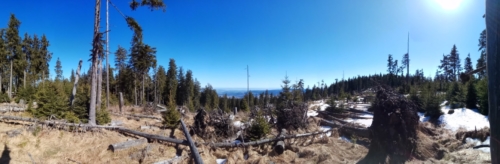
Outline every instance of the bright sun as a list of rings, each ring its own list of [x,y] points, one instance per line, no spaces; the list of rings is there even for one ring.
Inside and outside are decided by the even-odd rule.
[[[462,1],[463,0],[436,0],[437,4],[438,2],[442,8],[448,10],[456,9],[459,6]]]

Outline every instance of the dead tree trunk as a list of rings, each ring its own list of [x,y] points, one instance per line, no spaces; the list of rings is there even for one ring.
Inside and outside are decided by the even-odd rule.
[[[332,129],[325,131],[321,131],[309,133],[300,134],[285,136],[282,137],[282,136],[272,139],[265,139],[257,141],[254,141],[242,143],[225,143],[227,142],[221,143],[215,143],[209,144],[210,146],[214,148],[221,147],[229,147],[248,146],[252,146],[264,144],[272,142],[274,142],[287,139],[296,138],[306,137],[321,134],[330,132],[334,129]]]
[[[12,99],[12,75],[13,63],[11,59],[10,66],[10,77],[9,84],[8,95],[9,99]]]
[[[70,98],[70,106],[73,106],[74,102],[74,99],[76,95],[78,80],[79,82],[80,71],[82,64],[82,60],[80,60],[78,66],[75,77],[75,79],[73,87],[72,94]]]
[[[99,59],[98,64],[98,68],[97,81],[98,79],[97,86],[97,95],[96,106],[96,110],[100,110],[101,108],[102,100],[101,102],[102,96],[102,79],[103,75],[102,68],[102,61],[103,60]]]
[[[132,140],[124,142],[117,143],[109,145],[109,147],[108,149],[114,152],[118,150],[126,149],[137,146],[141,145],[148,142],[146,138],[142,138],[140,139]]]
[[[96,125],[96,113],[97,83],[97,75],[98,63],[100,51],[100,43],[101,39],[99,31],[100,25],[100,6],[101,2],[100,0],[96,0],[95,11],[93,40],[92,57],[92,61],[91,80],[92,78],[91,87],[90,105],[89,114],[89,121],[88,121],[90,125]]]
[[[119,110],[120,114],[123,114],[123,109],[122,109],[124,105],[123,99],[123,95],[122,92],[119,92],[119,97],[120,95],[119,100]]]
[[[185,124],[182,119],[180,120],[183,131],[187,140],[188,141],[191,152],[192,157],[193,157],[195,163],[198,164],[203,164],[203,162],[199,153],[186,127]]]

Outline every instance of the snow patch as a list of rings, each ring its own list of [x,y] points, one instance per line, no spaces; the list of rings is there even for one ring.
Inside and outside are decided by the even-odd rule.
[[[466,143],[471,143],[475,146],[484,145],[489,145],[490,143],[490,137],[486,137],[488,138],[483,142],[482,142],[478,139],[473,139],[468,137],[467,139],[466,137]],[[484,151],[482,152],[490,153],[490,148],[488,147],[484,147],[476,149],[477,150]]]
[[[228,159],[216,159],[216,163],[219,164],[226,164],[227,160]]]
[[[445,114],[441,115],[439,119],[439,123],[444,125],[444,128],[454,131],[456,131],[461,127],[465,128],[468,132],[469,131],[477,129],[481,129],[485,127],[490,127],[489,121],[487,116],[485,116],[473,110],[465,108],[459,109],[454,109],[454,113],[452,114],[447,114],[450,109],[445,107],[440,108]]]
[[[352,143],[352,141],[348,138],[344,136],[339,137],[339,140],[341,140]]]
[[[320,126],[320,130],[324,132],[332,129],[332,127],[328,126]],[[328,137],[332,136],[331,135],[331,131],[329,132],[327,132],[326,135]],[[323,137],[324,134],[321,134],[319,137],[321,137],[319,138]]]

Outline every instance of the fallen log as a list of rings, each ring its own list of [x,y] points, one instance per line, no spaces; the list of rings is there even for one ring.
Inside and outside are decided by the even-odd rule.
[[[214,148],[221,147],[235,147],[244,146],[244,147],[248,146],[252,146],[264,144],[272,142],[274,142],[287,139],[296,138],[306,137],[310,136],[315,135],[326,133],[333,131],[333,127],[332,129],[325,131],[320,131],[309,133],[300,134],[292,135],[288,135],[277,137],[273,139],[266,139],[255,141],[248,142],[242,143],[209,143],[207,144]]]
[[[355,127],[351,125],[347,124],[341,124],[331,121],[329,121],[322,119],[320,123],[323,125],[329,126],[333,128],[338,128],[341,132],[346,133],[351,135],[355,135],[361,137],[369,138],[369,130],[366,128]]]
[[[281,141],[278,141],[274,147],[274,149],[273,149],[277,154],[281,154],[283,153],[285,149],[285,145],[284,140],[279,140]],[[286,130],[284,129],[282,129],[280,133],[279,137],[283,137],[282,138],[286,136]]]
[[[147,118],[151,119],[164,120],[162,118],[154,116],[146,115],[142,115],[130,114],[128,115],[132,117],[143,118]]]
[[[108,149],[114,152],[118,151],[119,150],[126,149],[137,146],[141,145],[148,142],[146,138],[142,138],[140,139],[132,140],[124,142],[117,143],[109,145],[109,147]]]
[[[114,130],[124,133],[131,134],[149,139],[157,140],[162,141],[164,141],[177,144],[185,145],[189,145],[188,141],[186,140],[182,140],[166,137],[158,135],[156,135],[140,132],[125,128],[117,128]]]
[[[199,164],[203,164],[203,162],[195,144],[192,139],[185,125],[185,124],[181,118],[180,122],[181,122],[182,129],[189,144],[190,150],[191,150],[191,154],[194,160],[194,163]]]
[[[0,115],[0,120],[11,120],[18,121],[35,122],[39,124],[47,125],[57,127],[69,126],[77,128],[82,128],[86,129],[93,128],[110,129],[114,129],[121,128],[118,126],[112,126],[96,125],[82,124],[72,123],[68,123],[56,120],[50,121],[52,120],[46,120],[42,121],[38,119],[34,118],[20,117],[14,116]]]
[[[473,149],[476,149],[486,147],[490,147],[490,145],[477,145],[479,146],[474,146]]]

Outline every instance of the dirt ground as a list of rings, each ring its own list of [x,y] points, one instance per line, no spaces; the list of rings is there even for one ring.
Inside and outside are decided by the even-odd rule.
[[[1,152],[0,163],[8,162],[13,163],[30,163],[34,162],[42,164],[47,163],[86,163],[90,164],[99,163],[152,163],[175,158],[178,153],[181,157],[174,163],[191,163],[189,156],[189,146],[179,146],[177,151],[174,144],[153,142],[132,148],[115,152],[108,150],[109,145],[137,138],[124,135],[115,131],[103,130],[96,132],[79,133],[53,129],[44,127],[38,134],[25,130],[19,135],[15,137],[8,137],[6,131],[18,129],[28,129],[28,124],[21,122],[14,122],[0,121],[0,147]],[[272,151],[272,145],[268,144],[256,147],[221,148],[213,149],[203,145],[197,148],[206,164],[216,163],[216,159],[227,159],[227,164],[240,163],[267,163],[271,161],[275,163],[355,163],[363,158],[368,152],[367,143],[362,140],[355,144],[341,139],[337,132],[333,131],[331,137],[324,137],[318,136],[287,140],[285,153],[278,155]],[[452,133],[440,131],[442,135],[430,137],[429,144],[422,143],[424,149],[435,143],[446,149],[444,157],[440,160],[434,159],[423,161],[413,160],[406,163],[490,163],[490,154],[464,147],[460,147]],[[156,129],[140,130],[140,125],[155,125],[160,126],[162,122],[152,119],[130,120],[122,116],[112,115],[112,120],[118,120],[123,122],[125,127],[135,130],[153,134],[168,136],[171,131]],[[193,113],[187,113],[184,120],[188,126],[193,124]],[[318,130],[317,125],[312,125],[307,129],[301,130],[294,133],[304,133]],[[149,144],[151,149],[143,160],[138,156]],[[174,133],[175,138],[184,139],[182,131],[178,129]],[[192,138],[198,142],[206,143],[210,141],[195,136]],[[7,115],[24,115],[11,113]],[[132,111],[140,112],[139,108]],[[126,111],[132,112],[130,107]]]

